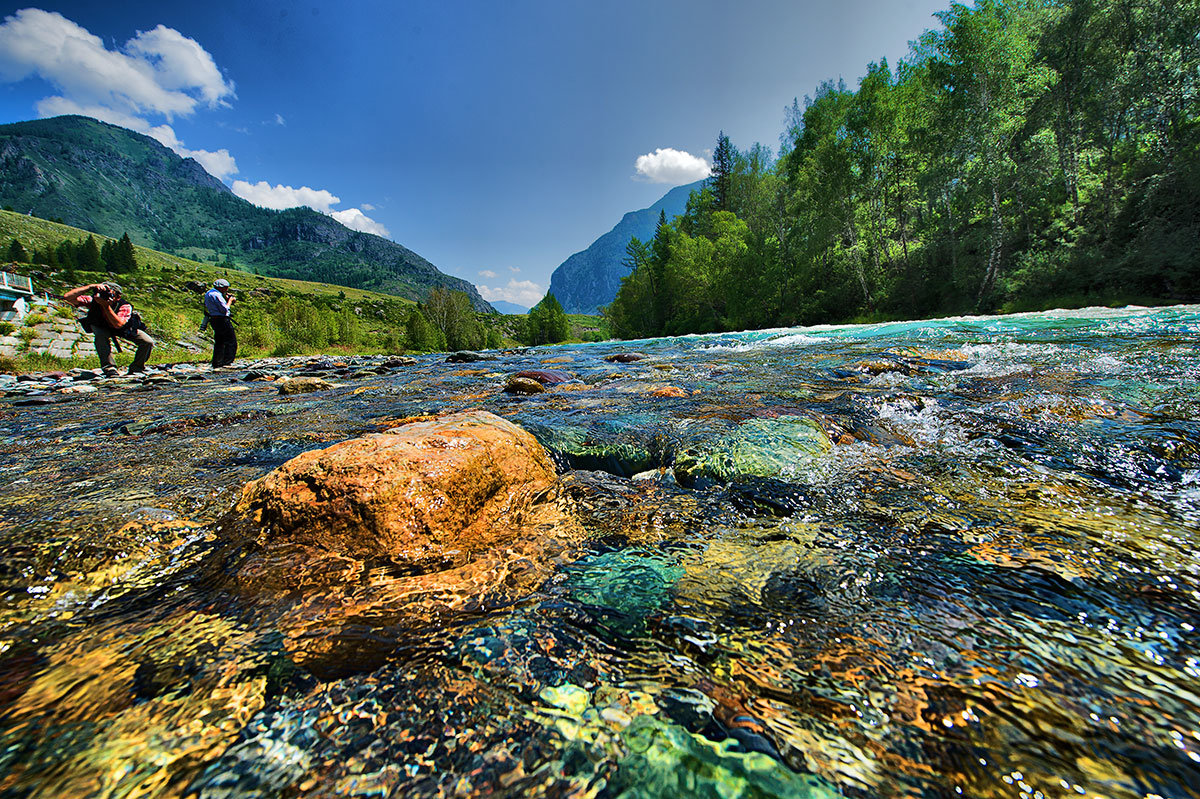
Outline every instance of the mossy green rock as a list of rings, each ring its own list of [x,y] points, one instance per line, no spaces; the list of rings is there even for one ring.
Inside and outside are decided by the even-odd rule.
[[[833,443],[815,421],[803,416],[781,416],[769,419],[750,419],[713,441],[697,442],[680,450],[675,459],[675,477],[682,485],[694,485],[698,479],[707,478],[723,482],[738,476],[772,477],[786,479],[793,475],[813,457],[829,450]]]
[[[655,799],[668,796],[683,796],[710,799],[769,799],[775,797],[791,799],[832,799],[840,795],[829,784],[814,776],[797,774],[785,765],[762,753],[733,751],[737,744],[731,739],[715,742],[676,726],[646,715],[637,717],[622,733],[622,741],[629,752],[620,762],[617,773],[610,786],[613,796],[623,799]]]

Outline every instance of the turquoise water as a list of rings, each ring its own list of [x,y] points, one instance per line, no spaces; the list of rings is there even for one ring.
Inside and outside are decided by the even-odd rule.
[[[15,796],[773,796],[1200,797],[1200,351],[1200,307],[1082,311],[783,330],[541,348],[462,365],[423,355],[415,365],[383,368],[381,358],[255,364],[268,373],[318,372],[339,385],[329,391],[281,398],[271,383],[241,381],[242,373],[175,383],[116,386],[35,406],[0,405],[0,537],[0,794]],[[537,583],[448,613],[415,606],[402,618],[367,616],[335,625],[334,604],[355,602],[394,570],[389,564],[313,562],[303,580],[271,583],[272,557],[227,517],[243,485],[299,453],[382,428],[407,415],[471,408],[488,410],[526,427],[549,449],[561,476],[563,501],[585,534]],[[528,397],[502,393],[506,376],[531,367],[566,370],[575,380]],[[647,358],[623,365],[604,357],[634,350]]]

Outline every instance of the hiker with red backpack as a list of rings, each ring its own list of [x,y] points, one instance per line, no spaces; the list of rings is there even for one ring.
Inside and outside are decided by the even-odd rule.
[[[135,358],[128,370],[129,374],[144,373],[146,364],[155,342],[149,335],[140,317],[123,297],[121,287],[112,281],[100,284],[91,284],[72,289],[62,297],[65,301],[78,308],[87,308],[87,313],[80,322],[84,330],[94,335],[94,346],[105,376],[116,376],[117,370],[111,354],[113,339],[123,339],[136,344]]]

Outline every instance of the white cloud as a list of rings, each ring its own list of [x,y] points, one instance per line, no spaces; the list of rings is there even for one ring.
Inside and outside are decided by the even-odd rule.
[[[276,112],[275,117],[275,123],[280,126],[286,126],[286,121],[282,115]]]
[[[654,183],[666,183],[680,185],[693,182],[709,176],[711,172],[709,165],[704,159],[672,148],[657,148],[655,152],[639,156],[636,160],[635,167],[638,174],[634,178]]]
[[[494,279],[498,277],[497,273],[491,270],[479,270],[478,275],[487,279]]]
[[[277,210],[305,206],[330,215],[333,211],[332,207],[340,202],[340,198],[325,190],[312,189],[306,186],[298,188],[282,185],[271,186],[265,180],[252,184],[246,181],[236,180],[231,187],[235,195],[261,207]]]
[[[211,107],[226,104],[226,98],[235,96],[233,84],[224,80],[209,54],[198,43],[165,26],[137,34],[125,44],[123,51],[108,50],[102,40],[60,14],[27,7],[7,17],[0,27],[0,82],[17,82],[34,76],[43,79],[59,90],[61,99],[83,106],[98,106],[131,115],[162,114],[169,119],[174,115],[190,115],[201,103]]]
[[[184,158],[191,157],[201,164],[208,173],[224,181],[239,171],[234,158],[225,147],[217,151],[193,150],[186,147],[178,140],[173,129],[167,125],[159,125],[145,132]]]
[[[334,211],[330,213],[332,217],[350,229],[362,232],[369,233],[384,237],[388,237],[390,233],[384,225],[368,217],[358,208],[351,208],[341,211]]]
[[[61,93],[40,99],[36,108],[41,117],[78,113],[149,135],[182,156],[195,158],[209,173],[223,180],[239,171],[228,150],[192,150],[183,145],[169,124],[152,126],[149,116],[163,116],[169,121],[176,115],[190,115],[198,106],[228,106],[227,98],[235,97],[233,84],[224,79],[209,53],[195,41],[162,24],[127,41],[122,51],[108,50],[101,39],[57,13],[28,7],[7,17],[0,26],[0,82],[14,82],[33,77],[42,78]]]
[[[277,210],[298,207],[307,207],[330,216],[352,230],[388,237],[390,233],[384,225],[368,217],[358,208],[336,210],[332,207],[340,203],[340,198],[328,191],[304,186],[297,188],[280,184],[272,186],[263,180],[253,184],[242,180],[235,180],[231,187],[235,195],[261,207]]]
[[[369,203],[364,203],[360,205],[364,211],[372,211],[377,210],[375,206]]]
[[[220,180],[224,181],[239,171],[234,158],[225,148],[216,151],[196,150],[190,150],[181,147],[173,148],[182,156],[191,157],[201,164],[207,172]]]
[[[511,266],[507,268],[509,269],[509,271],[515,274],[520,273],[521,269],[520,267]]]
[[[131,57],[139,59],[152,67],[158,85],[169,90],[184,92],[214,107],[228,104],[224,98],[235,95],[233,85],[225,81],[210,54],[194,40],[186,37],[177,31],[160,24],[153,30],[139,33],[125,45],[125,50]]]
[[[519,281],[514,278],[510,280],[507,286],[493,288],[482,284],[477,287],[481,296],[488,301],[498,300],[510,302],[527,307],[532,307],[542,300],[545,294],[545,289],[530,281]]]

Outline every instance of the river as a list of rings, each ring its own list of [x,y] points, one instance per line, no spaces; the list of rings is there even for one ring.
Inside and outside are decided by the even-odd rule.
[[[153,382],[115,381],[89,393],[16,393],[0,403],[0,795],[18,797],[616,796],[1101,797],[1200,797],[1200,306],[1110,309],[783,330],[536,348],[463,364],[432,354],[409,364],[362,356],[267,361],[212,375],[205,368],[175,367]],[[549,450],[585,538],[555,561],[552,576],[522,594],[405,624],[367,623],[341,630],[337,655],[321,659],[320,611],[304,636],[287,627],[322,593],[302,581],[268,590],[244,575],[257,545],[232,529],[229,515],[244,485],[303,452],[383,429],[407,416],[482,408],[525,427]],[[543,394],[503,393],[506,378],[529,368],[566,373]],[[270,378],[301,373],[328,379],[333,389],[283,397]],[[369,585],[390,567],[368,563],[353,579]],[[646,356],[624,363],[605,359],[623,352]]]

